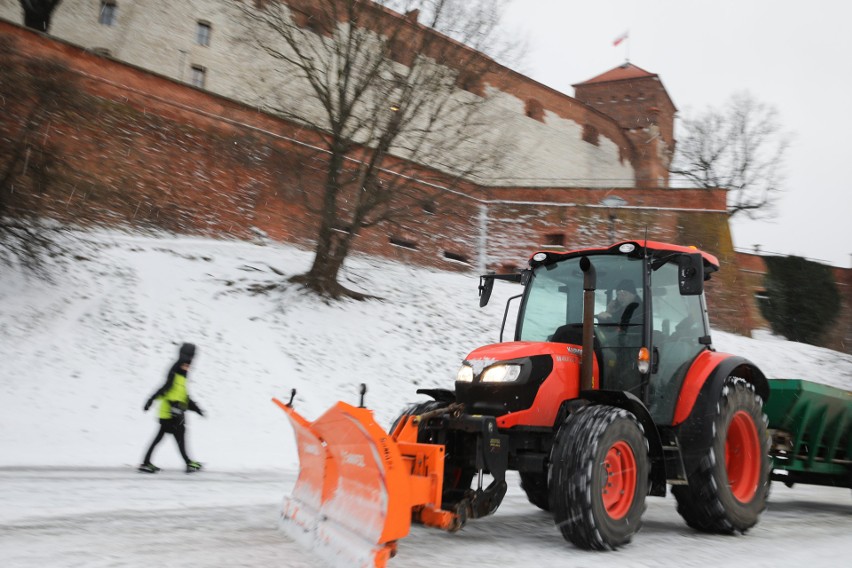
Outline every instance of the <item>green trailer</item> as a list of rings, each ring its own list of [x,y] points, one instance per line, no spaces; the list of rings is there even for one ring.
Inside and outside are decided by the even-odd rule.
[[[852,392],[813,382],[791,379],[770,379],[770,395],[764,407],[769,421],[769,429],[772,437],[771,456],[773,461],[771,480],[784,482],[788,487],[798,483],[845,487],[852,487]]]

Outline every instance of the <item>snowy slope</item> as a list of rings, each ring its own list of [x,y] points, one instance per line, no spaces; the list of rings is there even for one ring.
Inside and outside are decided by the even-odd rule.
[[[283,413],[270,402],[271,396],[287,397],[291,388],[297,388],[296,406],[311,419],[338,399],[356,402],[359,382],[368,384],[367,402],[381,424],[388,424],[420,387],[451,387],[455,371],[466,353],[478,345],[497,341],[505,299],[520,289],[499,283],[489,307],[477,308],[476,277],[411,267],[367,257],[352,258],[344,275],[348,285],[383,298],[375,301],[327,304],[290,287],[272,287],[309,266],[311,253],[279,245],[100,232],[77,235],[65,257],[56,260],[56,283],[33,280],[6,268],[0,275],[0,532],[0,549],[12,553],[13,565],[139,565],[166,560],[144,544],[173,545],[169,530],[148,527],[162,512],[165,524],[197,544],[195,565],[267,565],[280,551],[297,566],[313,566],[311,556],[296,551],[282,534],[255,534],[273,527],[277,505],[298,467],[292,432]],[[551,565],[611,565],[600,555],[581,554],[564,542],[546,518],[514,488],[496,516],[453,536],[416,529],[391,565],[415,567],[425,554],[436,565],[450,564],[441,549],[448,545],[454,565],[522,566],[530,552],[540,550]],[[168,471],[155,479],[140,480],[128,466],[138,463],[156,427],[155,410],[143,413],[142,404],[161,383],[181,341],[194,341],[200,348],[190,376],[190,391],[208,417],[190,415],[189,449],[210,471],[188,484],[184,475],[170,472],[182,464],[170,439],[160,445],[154,461]],[[852,555],[852,502],[846,489],[772,489],[781,501],[775,513],[746,539],[732,539],[749,561],[751,541],[765,547],[780,535],[768,531],[775,524],[796,544],[799,518],[812,540],[826,539],[835,552]],[[766,334],[755,340],[718,332],[713,335],[717,349],[750,357],[770,376],[804,378],[852,389],[852,356],[779,340]],[[649,499],[649,519],[633,546],[644,548],[605,557],[620,566],[658,566],[659,547],[673,544],[693,550],[705,566],[718,539],[692,533],[678,518],[670,499]],[[517,562],[489,557],[512,548],[487,542],[511,540],[515,527],[526,535]],[[119,528],[104,557],[75,556],[74,551],[90,549],[113,525]],[[241,532],[257,547],[236,545],[226,555],[222,539],[213,544],[210,534]],[[182,526],[184,507],[203,519]],[[831,566],[838,556],[829,551],[818,565]],[[574,559],[565,564],[551,563],[566,553]],[[790,560],[796,545],[780,546]],[[820,527],[803,520],[819,517]]]

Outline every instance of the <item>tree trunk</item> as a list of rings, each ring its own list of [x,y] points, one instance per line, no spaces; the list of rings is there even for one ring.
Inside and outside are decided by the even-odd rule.
[[[350,290],[338,282],[338,274],[349,252],[352,239],[359,227],[343,227],[339,225],[338,214],[337,197],[341,189],[339,177],[346,151],[345,146],[333,144],[324,190],[322,211],[313,264],[307,273],[295,276],[291,280],[322,296],[335,299],[346,297],[363,300],[372,296]]]
[[[301,283],[307,288],[322,296],[337,298],[346,294],[346,290],[337,280],[339,271],[342,266],[346,256],[341,247],[326,242],[318,243],[312,266],[307,273],[295,279]]]
[[[315,253],[313,264],[308,272],[291,278],[291,282],[297,283],[321,296],[336,299],[346,297],[358,300],[363,300],[374,297],[370,295],[350,290],[338,282],[338,274],[349,252],[352,234],[341,234],[333,230],[325,231],[321,230]]]

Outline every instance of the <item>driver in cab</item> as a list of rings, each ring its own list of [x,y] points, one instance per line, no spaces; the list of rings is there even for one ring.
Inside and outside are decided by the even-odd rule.
[[[640,305],[639,298],[632,280],[626,279],[622,279],[618,284],[616,288],[616,296],[607,306],[605,311],[596,314],[596,317],[600,323],[615,323],[623,325],[627,325]]]

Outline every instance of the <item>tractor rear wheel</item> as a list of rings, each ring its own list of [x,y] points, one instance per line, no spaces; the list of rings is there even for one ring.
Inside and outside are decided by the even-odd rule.
[[[692,412],[707,412],[714,416],[713,428],[714,436],[708,446],[699,452],[687,451],[688,485],[674,486],[671,491],[677,499],[679,513],[690,527],[705,532],[729,534],[736,532],[744,532],[755,524],[764,508],[769,489],[770,460],[769,453],[770,439],[761,399],[751,384],[740,378],[728,377],[715,409],[696,409]],[[683,431],[683,439],[701,439],[688,431]],[[692,430],[701,427],[696,423],[691,425]]]
[[[640,527],[648,485],[649,471],[648,444],[641,425],[633,414],[624,409],[602,405],[585,406],[567,417],[557,433],[551,455],[550,484],[550,502],[556,523],[565,538],[580,548],[600,550],[614,549],[629,542]]]
[[[520,472],[521,487],[527,496],[530,503],[547,512],[551,511],[549,500],[547,477],[547,473],[529,472]]]

